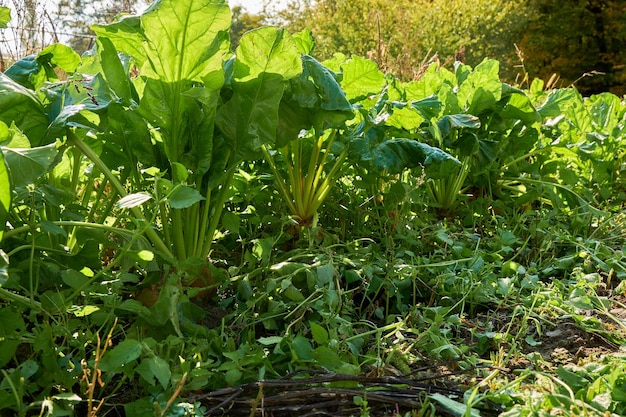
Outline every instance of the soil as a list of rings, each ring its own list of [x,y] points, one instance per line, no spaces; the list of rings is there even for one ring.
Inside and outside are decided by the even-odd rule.
[[[531,364],[529,357],[532,357],[532,353],[538,353],[544,362],[543,366],[552,367],[568,364],[574,364],[596,360],[609,355],[623,354],[619,345],[613,342],[603,335],[603,331],[587,331],[580,327],[572,318],[561,318],[552,326],[543,329],[541,334],[533,334],[533,338],[539,343],[534,346],[524,344],[521,356],[509,365],[513,368],[528,368]],[[625,296],[615,296],[609,299],[617,302],[608,312],[616,319],[626,324],[626,309],[621,306],[626,300]],[[605,316],[596,316],[605,326],[607,334],[619,335],[620,338],[626,338],[626,326],[620,329]]]

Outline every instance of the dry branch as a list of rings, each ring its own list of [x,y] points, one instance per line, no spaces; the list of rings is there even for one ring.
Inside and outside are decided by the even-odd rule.
[[[241,386],[221,389],[206,393],[195,395],[191,400],[201,402],[207,409],[206,416],[226,415],[231,416],[295,416],[303,417],[314,416],[347,416],[360,414],[360,408],[355,403],[355,398],[360,397],[367,401],[367,406],[372,416],[383,416],[413,410],[420,410],[428,402],[428,394],[438,393],[462,402],[464,390],[450,387],[451,377],[457,373],[445,373],[419,378],[388,376],[375,377],[338,374],[324,371],[298,371],[278,380],[269,380],[250,383]],[[437,407],[439,415],[452,415],[443,408]],[[495,406],[492,414],[496,415],[500,411]],[[489,415],[489,411],[485,410],[482,415]]]

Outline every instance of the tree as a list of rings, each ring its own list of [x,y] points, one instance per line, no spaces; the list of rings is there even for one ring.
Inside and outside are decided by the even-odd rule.
[[[335,52],[373,57],[381,67],[398,70],[403,69],[403,63],[407,54],[412,55],[420,50],[418,46],[407,44],[406,40],[410,35],[410,31],[395,30],[398,28],[407,28],[409,24],[407,17],[411,14],[406,11],[406,7],[411,5],[411,1],[403,0],[392,2],[381,0],[361,0],[357,1],[345,0],[321,0],[313,2],[308,0],[295,0],[290,2],[287,8],[280,12],[280,16],[286,23],[292,32],[299,31],[305,28],[310,28],[315,36],[316,42],[315,55],[321,59],[329,59]],[[423,0],[416,1],[420,4]]]
[[[527,70],[531,75],[546,79],[555,73],[560,77],[559,84],[566,86],[574,83],[583,94],[597,93],[608,90],[618,95],[626,94],[626,71],[624,67],[626,60],[626,51],[623,46],[626,42],[626,2],[615,0],[531,0],[529,4],[532,12],[529,21],[528,29],[520,41],[520,46],[526,58],[525,64]]]
[[[0,5],[11,8],[11,20],[8,28],[2,31],[3,55],[6,53],[8,57],[7,61],[14,61],[22,57],[40,49],[47,44],[55,40],[52,35],[53,31],[50,30],[54,23],[43,4],[35,0],[12,0],[8,1],[1,1]],[[7,63],[3,62],[5,68]]]
[[[281,16],[292,30],[300,30],[305,27],[311,28],[317,41],[316,53],[321,59],[328,58],[335,52],[373,57],[383,69],[389,70],[407,80],[419,75],[420,64],[436,54],[443,61],[453,61],[458,52],[465,51],[465,58],[469,64],[476,65],[486,57],[497,58],[502,61],[503,71],[514,77],[517,63],[514,41],[523,29],[524,22],[520,18],[525,1],[519,0],[399,0],[392,2],[381,0],[319,0],[314,2],[309,0],[293,0]]]
[[[419,75],[420,64],[436,54],[444,64],[459,58],[474,67],[485,58],[495,58],[501,62],[501,75],[507,82],[516,83],[537,77],[546,80],[556,74],[560,79],[556,86],[567,86],[574,83],[584,95],[608,90],[619,95],[626,94],[626,48],[626,2],[619,0],[397,0],[393,2],[382,0],[292,0],[280,16],[293,31],[308,27],[312,30],[317,42],[316,55],[322,59],[328,58],[335,52],[368,56],[375,59],[380,67],[408,80]]]
[[[78,52],[83,52],[91,47],[93,36],[89,29],[92,24],[110,22],[120,13],[136,13],[148,4],[149,0],[49,0],[45,2],[34,0],[16,0],[0,1],[0,5],[5,5],[12,10],[12,19],[7,33],[3,32],[5,46],[3,52],[7,53],[8,57],[7,61],[14,61],[26,56],[37,52],[52,43],[61,42],[73,47]],[[5,68],[10,62],[3,62]]]

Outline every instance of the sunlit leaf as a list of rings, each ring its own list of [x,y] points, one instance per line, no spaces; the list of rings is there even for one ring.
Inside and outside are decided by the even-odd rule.
[[[139,193],[130,194],[120,199],[116,204],[117,207],[122,209],[127,208],[132,208],[140,205],[150,200],[152,196],[146,193],[139,192]]]
[[[96,312],[100,310],[100,307],[92,305],[88,305],[84,306],[81,306],[75,309],[70,309],[70,312],[76,316],[77,317],[85,317]]]
[[[302,64],[299,52],[294,41],[288,33],[282,29],[268,27],[249,32],[244,35],[236,52],[233,79],[233,96],[217,113],[216,124],[228,139],[227,146],[234,148],[238,158],[251,158],[259,154],[261,146],[276,141],[279,118],[279,106],[286,84],[286,80],[299,74],[302,70]]]
[[[141,26],[140,16],[126,16],[117,21],[108,25],[94,25],[90,28],[97,34],[99,38],[107,38],[114,44],[116,49],[120,52],[128,55],[134,58],[137,65],[141,67],[147,59],[147,53],[144,47],[144,43],[146,39]]]
[[[506,118],[522,120],[525,124],[531,125],[541,121],[541,117],[533,105],[529,97],[523,93],[513,93],[510,97],[507,103],[501,113],[501,116]]]
[[[293,37],[300,52],[304,54],[311,54],[313,50],[315,45],[315,41],[311,30],[307,28],[293,35]]]
[[[102,69],[104,77],[115,94],[126,102],[129,102],[133,97],[130,79],[120,60],[118,53],[110,39],[106,38],[97,38],[98,50],[98,55],[101,61]]]
[[[12,198],[11,193],[12,187],[9,173],[5,164],[4,155],[0,147],[0,242],[2,241],[3,235],[5,229]],[[0,251],[0,255],[7,256],[2,252]]]
[[[385,84],[385,79],[384,75],[378,68],[377,64],[373,61],[361,57],[353,56],[350,60],[341,66],[343,74],[341,85],[346,95],[350,101],[355,101],[372,94],[379,93]]]
[[[274,74],[279,75],[284,79],[289,79],[296,76],[302,72],[302,65],[299,51],[295,42],[291,35],[285,30],[272,27],[264,27],[246,33],[242,38],[236,52],[233,79],[239,83],[245,83],[259,78],[263,79],[263,74]]]
[[[11,9],[8,7],[4,6],[0,7],[0,28],[7,28],[8,23],[11,21]]]
[[[74,402],[78,402],[83,401],[81,397],[74,393],[59,393],[55,395],[50,396],[52,397],[51,398],[65,401]]]
[[[140,259],[144,261],[152,261],[154,258],[154,254],[152,251],[146,250],[139,250],[137,254]]]
[[[262,337],[257,340],[259,343],[265,346],[269,346],[279,344],[283,341],[283,337],[281,336],[271,336],[267,337]]]
[[[162,0],[153,4],[141,17],[141,24],[147,41],[146,46],[149,58],[149,66],[143,65],[142,74],[160,79],[166,82],[176,82],[181,80],[200,81],[210,73],[221,73],[223,58],[229,49],[228,29],[231,23],[231,10],[223,0]]]
[[[548,95],[544,101],[537,109],[538,113],[544,118],[562,116],[567,107],[571,105],[574,102],[580,100],[580,95],[574,88],[565,88],[563,89],[554,89],[549,92]]]
[[[502,96],[503,84],[499,77],[499,62],[494,60],[485,59],[482,63],[476,66],[467,76],[459,85],[458,94],[459,103],[466,112],[473,115],[480,115],[483,111],[494,108]]]
[[[81,61],[80,56],[71,47],[57,43],[46,47],[37,54],[37,62],[41,65],[48,65],[52,67],[56,66],[68,73],[73,73],[77,68]]]

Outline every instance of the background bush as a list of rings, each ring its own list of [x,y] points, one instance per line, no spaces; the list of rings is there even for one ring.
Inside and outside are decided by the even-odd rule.
[[[303,0],[294,0],[279,16],[294,32],[308,26],[313,32],[317,42],[315,53],[319,59],[326,59],[336,52],[366,56],[376,59],[382,67],[407,80],[418,76],[420,64],[436,55],[443,64],[460,58],[473,67],[486,57],[498,59],[501,64],[501,76],[508,82],[523,81],[520,75],[547,80],[556,73],[555,86],[567,86],[574,83],[584,95],[606,91],[621,95],[625,93],[624,51],[621,47],[626,40],[626,5],[623,1],[539,0],[403,0],[392,2],[381,0],[321,0],[314,2]]]

